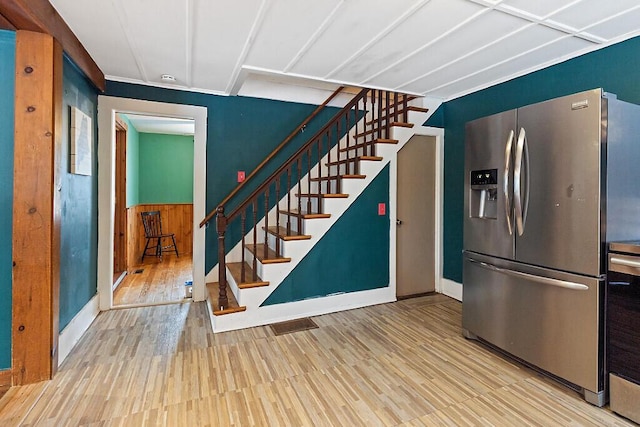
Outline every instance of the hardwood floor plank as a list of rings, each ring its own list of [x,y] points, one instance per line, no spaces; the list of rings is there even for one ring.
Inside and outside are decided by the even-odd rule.
[[[23,420],[22,426],[63,425],[130,426],[134,425],[263,426],[435,426],[550,426],[629,426],[633,424],[607,410],[587,404],[577,393],[461,335],[461,303],[439,295],[434,295],[312,318],[320,328],[275,337],[269,326],[212,334],[205,303],[187,303],[117,310],[101,313],[52,381],[44,384],[39,391],[26,388],[12,389],[0,402],[0,425],[7,425],[4,420]]]
[[[184,283],[192,279],[192,260],[190,254],[185,254],[178,257],[173,254],[164,254],[162,259],[151,257],[145,258],[145,262],[135,267],[135,269],[127,274],[115,291],[113,296],[114,306],[118,306],[134,304],[138,305],[177,302],[191,297]],[[139,269],[143,270],[141,274],[134,273]]]

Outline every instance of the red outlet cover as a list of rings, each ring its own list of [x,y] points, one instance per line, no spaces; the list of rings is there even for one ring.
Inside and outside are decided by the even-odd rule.
[[[245,171],[238,171],[237,174],[237,182],[240,183],[244,181],[245,179]]]
[[[386,204],[384,203],[379,203],[378,206],[378,215],[382,215],[381,216],[386,214]]]

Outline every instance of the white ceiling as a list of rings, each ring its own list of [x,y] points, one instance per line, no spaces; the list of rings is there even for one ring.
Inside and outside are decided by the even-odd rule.
[[[640,34],[640,0],[271,0],[50,0],[87,49],[108,79],[222,94],[242,94],[259,96],[267,81],[277,89],[289,85],[310,87],[322,91],[321,83],[342,84],[390,89],[448,100]],[[175,75],[175,85],[161,82],[161,74]],[[281,97],[294,98],[297,91],[293,90]]]

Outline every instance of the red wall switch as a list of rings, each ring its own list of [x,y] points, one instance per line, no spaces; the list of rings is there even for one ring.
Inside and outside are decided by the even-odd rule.
[[[237,182],[240,183],[244,181],[245,179],[245,171],[238,171],[237,174]]]
[[[378,206],[378,215],[382,216],[386,214],[386,204],[384,203],[379,203]]]

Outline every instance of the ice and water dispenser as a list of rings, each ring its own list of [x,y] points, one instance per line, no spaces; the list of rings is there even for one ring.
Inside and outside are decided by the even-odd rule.
[[[498,174],[498,169],[486,169],[484,170],[477,170],[471,171],[470,176],[470,216],[474,218],[491,219],[497,219],[497,204],[498,184],[497,180]]]

